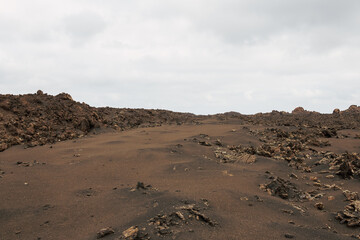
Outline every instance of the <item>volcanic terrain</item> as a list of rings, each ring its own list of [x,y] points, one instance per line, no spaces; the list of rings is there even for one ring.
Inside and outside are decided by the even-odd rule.
[[[359,197],[360,175],[360,107],[353,105],[343,111],[336,109],[331,115],[307,111],[298,106],[292,113],[276,111],[251,115],[244,115],[234,112],[205,116],[161,110],[96,108],[74,101],[69,94],[63,93],[56,96],[45,94],[39,90],[36,94],[18,95],[0,95],[0,240],[22,239],[27,240],[64,239],[250,239],[360,239],[360,201]]]

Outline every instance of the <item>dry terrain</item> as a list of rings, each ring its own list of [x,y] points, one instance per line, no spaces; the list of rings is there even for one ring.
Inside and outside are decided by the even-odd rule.
[[[48,239],[258,239],[360,239],[360,203],[359,196],[360,162],[360,108],[354,105],[344,111],[334,110],[334,114],[321,114],[298,108],[291,113],[273,111],[267,114],[245,115],[233,112],[209,116],[202,116],[159,110],[96,108],[73,101],[69,95],[50,96],[40,91],[36,94],[18,96],[8,95],[0,96],[0,225],[0,240],[23,239],[27,240]]]

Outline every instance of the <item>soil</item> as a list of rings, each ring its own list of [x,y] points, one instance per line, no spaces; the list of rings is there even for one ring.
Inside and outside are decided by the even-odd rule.
[[[19,95],[0,95],[0,239],[221,239],[360,239],[360,208],[359,193],[360,167],[360,108],[354,105],[345,111],[335,110],[331,115],[307,111],[300,107],[289,113],[276,111],[251,115],[244,115],[234,112],[205,116],[161,110],[96,108],[74,101],[66,92],[53,97],[38,90],[37,94]]]

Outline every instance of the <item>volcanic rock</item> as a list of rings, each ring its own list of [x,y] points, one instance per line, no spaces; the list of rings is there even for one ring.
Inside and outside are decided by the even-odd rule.
[[[108,228],[104,228],[100,230],[97,234],[97,238],[100,239],[98,238],[102,238],[106,236],[114,233],[115,231],[110,227],[106,227]]]

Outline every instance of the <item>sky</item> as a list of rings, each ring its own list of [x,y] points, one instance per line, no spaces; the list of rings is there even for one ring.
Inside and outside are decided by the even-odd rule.
[[[44,92],[53,95],[63,92],[69,93],[74,100],[98,107],[104,106],[117,107],[163,109],[200,114],[210,114],[234,111],[246,114],[276,110],[290,111],[296,107],[301,106],[308,110],[323,112],[332,112],[334,108],[347,109],[351,104],[360,105],[360,0],[180,0],[51,0],[0,0],[0,94],[19,94],[34,93],[40,89]]]

